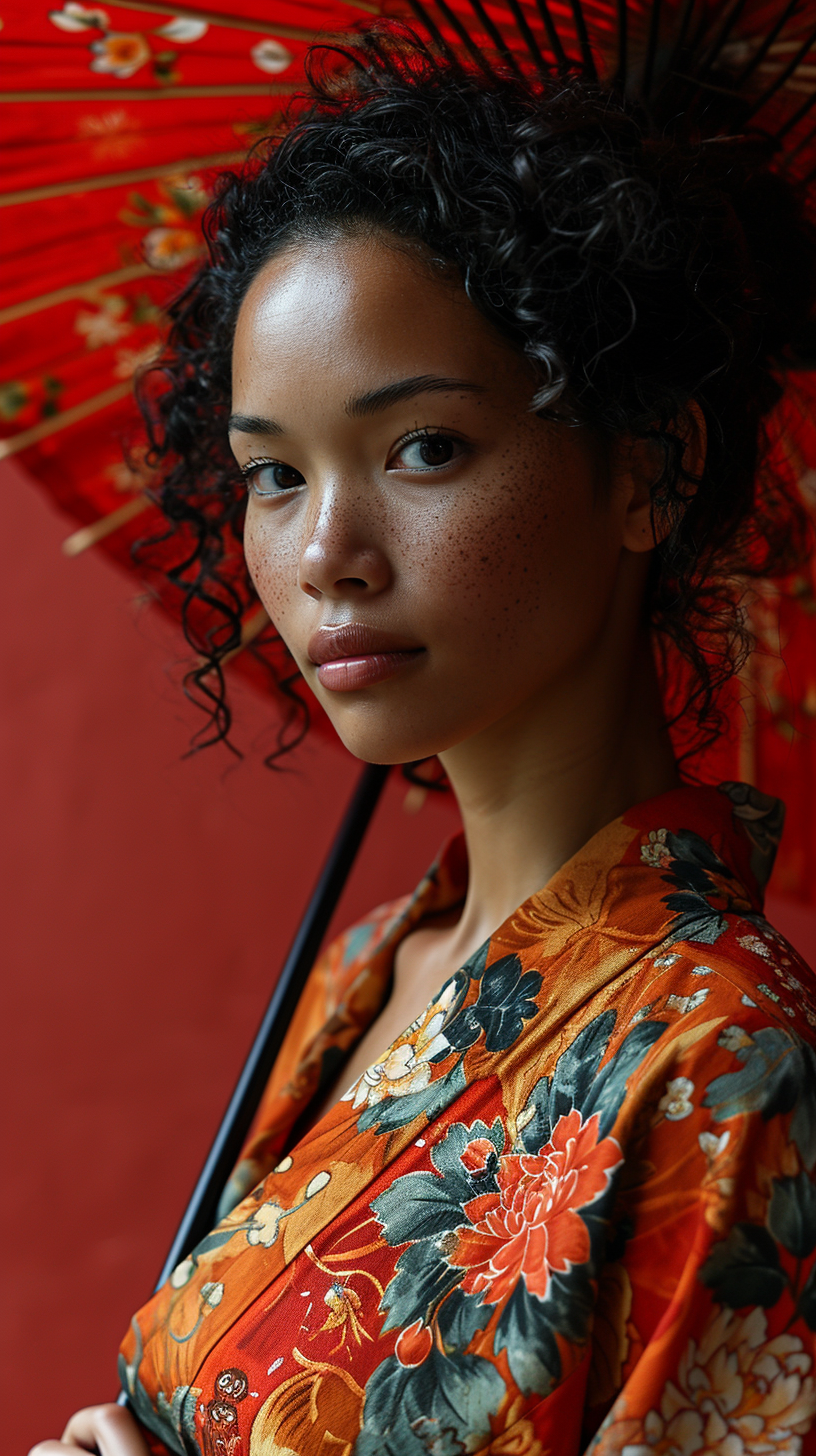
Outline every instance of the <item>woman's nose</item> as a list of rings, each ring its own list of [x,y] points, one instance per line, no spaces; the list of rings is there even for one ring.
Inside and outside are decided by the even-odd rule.
[[[331,491],[325,495],[312,521],[300,556],[298,582],[302,591],[316,599],[325,596],[338,599],[376,595],[390,584],[392,574],[388,556],[379,539],[372,513],[372,504],[362,492],[358,495]]]

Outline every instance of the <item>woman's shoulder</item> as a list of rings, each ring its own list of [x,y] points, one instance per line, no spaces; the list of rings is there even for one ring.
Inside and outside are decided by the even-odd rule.
[[[793,946],[761,913],[744,916],[724,914],[716,941],[674,940],[668,945],[658,946],[642,960],[642,971],[647,973],[649,985],[656,998],[649,1010],[657,1011],[658,1005],[684,1016],[698,1012],[717,1020],[725,1012],[744,1015],[756,1013],[816,1044],[816,975]]]

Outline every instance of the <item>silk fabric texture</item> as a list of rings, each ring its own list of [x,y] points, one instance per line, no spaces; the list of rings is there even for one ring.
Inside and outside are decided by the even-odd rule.
[[[304,1136],[309,1111],[387,998],[395,949],[423,919],[462,901],[468,876],[463,840],[454,837],[412,897],[382,908],[337,939],[315,967],[225,1199],[235,1205],[131,1323],[119,1360],[123,1384],[157,1454],[433,1456],[553,1456],[711,1452],[729,1456],[816,1452],[816,1183],[816,982],[794,951],[763,917],[761,896],[783,820],[782,805],[739,783],[718,789],[684,787],[635,807],[597,834],[541,891],[525,901],[443,987],[427,1010]]]

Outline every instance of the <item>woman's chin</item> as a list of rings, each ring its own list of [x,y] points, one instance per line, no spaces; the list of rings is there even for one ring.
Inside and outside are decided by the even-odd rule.
[[[440,743],[426,734],[414,734],[405,731],[405,725],[395,730],[394,725],[377,725],[369,721],[350,721],[358,716],[347,713],[335,713],[329,715],[336,733],[346,749],[355,757],[366,763],[389,765],[412,763],[434,757],[440,748]]]

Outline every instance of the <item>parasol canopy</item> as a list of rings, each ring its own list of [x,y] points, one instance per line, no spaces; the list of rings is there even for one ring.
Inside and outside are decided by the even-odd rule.
[[[804,181],[816,174],[816,0],[650,0],[391,0],[386,9],[368,0],[219,0],[217,7],[172,6],[161,0],[102,0],[101,4],[8,0],[2,10],[0,105],[5,143],[0,159],[0,207],[4,208],[0,255],[0,457],[13,453],[72,520],[69,554],[97,544],[133,571],[132,544],[157,529],[162,518],[148,496],[151,480],[132,392],[133,373],[155,356],[162,337],[165,305],[203,253],[200,220],[219,170],[239,166],[254,141],[270,132],[304,85],[304,57],[313,40],[342,36],[380,13],[403,19],[476,65],[500,64],[524,71],[543,64],[597,74],[649,102],[668,78],[689,80],[689,96],[739,93],[744,122],[779,136],[789,170]],[[789,821],[776,878],[777,890],[816,903],[816,578],[812,568],[787,582],[762,586],[749,607],[759,644],[732,693],[733,734],[710,751],[698,769],[704,777],[743,778],[788,800]],[[816,386],[802,373],[794,379],[772,425],[775,448],[816,513]],[[237,666],[269,685],[268,656],[282,653],[257,602],[246,611]],[[179,598],[164,580],[142,572],[143,587],[173,613],[179,612]]]

